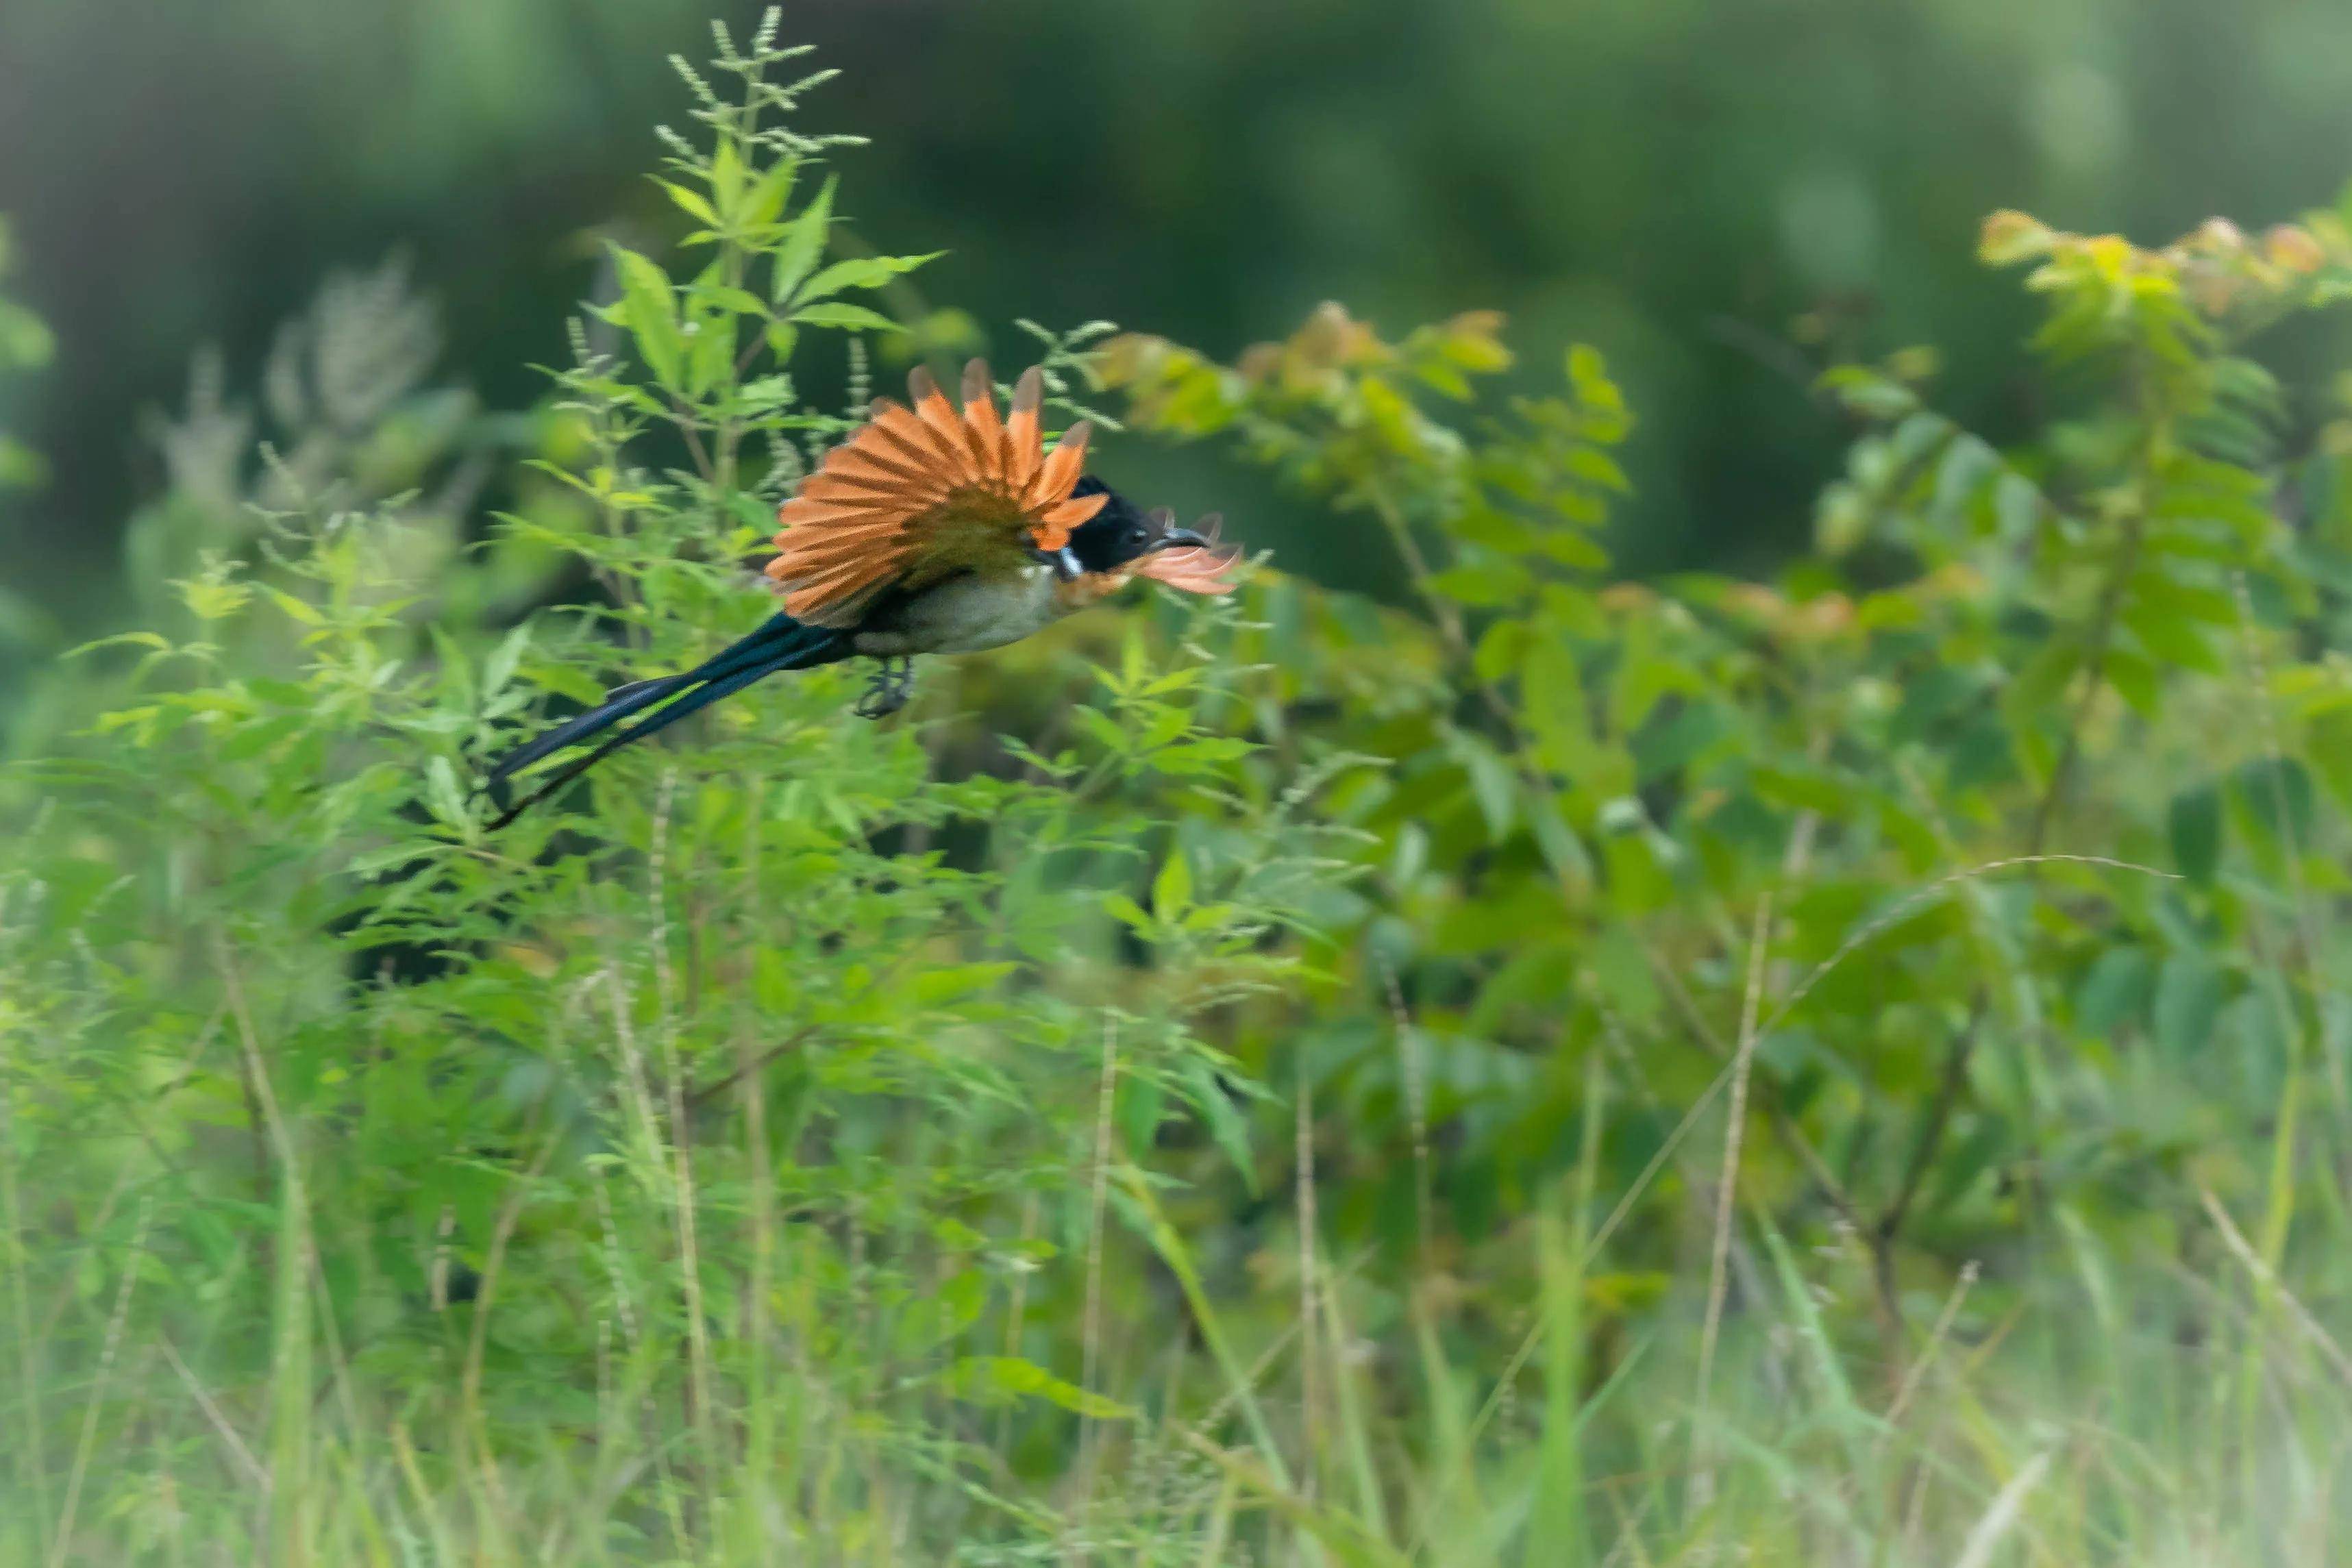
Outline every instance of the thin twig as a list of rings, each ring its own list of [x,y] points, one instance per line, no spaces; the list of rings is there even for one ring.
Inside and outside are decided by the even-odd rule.
[[[1776,1136],[1794,1154],[1833,1209],[1843,1219],[1859,1230],[1865,1224],[1853,1197],[1807,1135],[1780,1103],[1777,1085],[1768,1077],[1764,1082],[1763,1108]],[[1678,975],[1645,941],[1641,948],[1664,990],[1695,1036],[1714,1057],[1728,1066],[1735,1053],[1734,1047],[1717,1034]],[[1759,1038],[1771,1032],[1769,1023],[1759,1029]],[[1784,1007],[1775,1019],[1786,1013]]]
[[[1393,1023],[1409,1118],[1414,1166],[1414,1191],[1419,1268],[1425,1274],[1433,1265],[1433,1205],[1424,1071],[1415,1044],[1412,1020],[1394,969],[1382,958],[1378,960]]]
[[[2201,1186],[2198,1188],[2202,1206],[2214,1222],[2227,1247],[2260,1284],[2272,1291],[2287,1308],[2290,1316],[2347,1387],[2352,1389],[2352,1360],[2247,1240],[2211,1190]]]
[[[665,881],[670,824],[677,778],[676,768],[664,770],[653,821],[649,859],[649,891],[654,924],[650,938],[659,1012],[657,1031],[664,1060],[683,1292],[687,1320],[693,1425],[700,1449],[697,1470],[703,1482],[705,1528],[715,1527],[717,1504],[710,1482],[718,1462],[709,1348],[700,1276],[696,1191],[683,1073],[677,1037],[675,985],[667,948],[669,927]]]
[[[1704,331],[1767,371],[1780,377],[1812,403],[1833,413],[1840,411],[1835,396],[1822,389],[1819,371],[1794,343],[1731,315],[1720,314],[1709,317],[1704,323]]]
[[[2082,738],[2094,703],[2105,685],[2106,656],[2129,580],[2136,568],[2143,532],[2141,517],[2137,513],[2124,520],[2124,540],[2095,612],[2083,665],[2087,677],[2070,716],[2061,752],[2030,822],[2024,846],[2027,855],[2040,854],[2079,758]]]
[[[51,1539],[49,1568],[61,1568],[70,1552],[80,1492],[95,1440],[96,1428],[118,1354],[152,1213],[152,1199],[142,1199],[129,1254],[126,1259],[101,1350],[94,1387],[90,1391],[68,1479],[60,1521]]]
[[[1024,1192],[1019,1239],[1023,1251],[1012,1269],[1011,1298],[1007,1308],[1005,1350],[1008,1359],[1023,1357],[1029,1276],[1034,1270],[1027,1256],[1028,1244],[1035,1238],[1039,1211],[1039,1196],[1034,1187]],[[1010,1451],[1013,1407],[1009,1401],[1000,1412],[993,1451],[1000,1460]]]
[[[2236,569],[2231,574],[2242,648],[2252,689],[2250,696],[2258,715],[2265,758],[2270,764],[2272,803],[2277,819],[2282,857],[2292,894],[2306,988],[2314,997],[2319,995],[2324,926],[2319,923],[2304,871],[2302,847],[2297,839],[2288,797],[2284,759],[2272,700],[2269,674],[2258,634],[2245,571]],[[2340,1112],[2352,1112],[2352,1089],[2329,1022],[2330,1009],[2317,1009],[2318,1033],[2329,1084]]]
[[[94,1217],[83,1227],[84,1241],[71,1267],[66,1270],[67,1277],[59,1284],[28,1345],[37,1358],[45,1355],[50,1340],[68,1309],[86,1303],[79,1283],[82,1267],[99,1253],[102,1236],[138,1171],[134,1165],[125,1164],[120,1167]]]
[[[1891,1437],[1945,1340],[1969,1292],[1979,1276],[1979,1265],[1972,1260],[1963,1265],[1958,1280],[1922,1350],[1906,1371],[1884,1417],[1885,1431],[1882,1437],[1882,1447]]]
[[[755,1474],[764,1474],[772,1462],[772,1404],[769,1386],[771,1349],[770,1295],[775,1245],[775,1185],[767,1122],[767,1087],[760,1081],[749,1031],[739,1025],[734,1030],[740,1107],[751,1186],[748,1223],[751,1230],[751,1266],[742,1296],[742,1331],[749,1359],[744,1419],[747,1464]],[[760,879],[762,862],[761,779],[755,773],[744,778],[743,918],[747,939],[754,933],[761,906]]]
[[[781,1042],[752,1058],[739,1051],[737,1065],[715,1080],[697,1087],[686,1095],[686,1107],[690,1112],[698,1111],[709,1102],[728,1090],[754,1079],[769,1066],[805,1044],[820,1031],[821,1024],[811,1023],[795,1031]]]
[[[804,1045],[823,1030],[822,1022],[811,1022],[747,1063],[740,1063],[724,1074],[690,1091],[687,1098],[689,1111],[699,1111],[708,1101],[742,1081],[747,1075],[759,1073],[783,1057]],[[892,984],[923,949],[909,945],[860,989],[839,1000],[839,1007],[855,1003]]]
[[[215,945],[232,1018],[236,1025],[241,1051],[268,1133],[286,1172],[287,1179],[295,1184],[298,1205],[299,1200],[299,1180],[294,1150],[262,1059],[257,1036],[247,1001],[240,974],[225,935],[215,931]]]
[[[1817,985],[1861,947],[1957,885],[2011,870],[2054,864],[2074,864],[2130,872],[2164,880],[2180,880],[2180,874],[2131,861],[2095,855],[2037,852],[1997,859],[1948,873],[1901,899],[1878,916],[1855,929],[1830,956],[1815,967],[1762,1024],[1762,1032],[1769,1034],[1789,1017]]]
[[[1697,1452],[1705,1444],[1711,1380],[1727,1283],[1730,1241],[1752,1059],[1757,1036],[1766,955],[1769,945],[1771,896],[1768,892],[1759,900],[1752,931],[1739,1035],[1733,1063],[1723,1163],[1717,1194],[1707,1296],[1700,1344],[1697,1396],[1693,1427],[1695,1507],[1703,1508],[1711,1490],[1711,1478],[1706,1462]]]
[[[0,1074],[0,1210],[7,1230],[0,1239],[7,1251],[21,1399],[29,1433],[19,1449],[23,1472],[29,1474],[31,1497],[37,1510],[37,1530],[46,1532],[49,1521],[47,1471],[39,1437],[44,1428],[28,1285],[29,1250],[25,1243],[17,1160],[16,1089],[7,1076]],[[40,1542],[46,1558],[47,1541]]]
[[[272,1477],[252,1453],[166,1336],[159,1332],[156,1337],[159,1347],[205,1417],[247,1475],[265,1495],[272,1489]]]
[[[1903,1225],[1923,1183],[1962,1089],[1972,1049],[1989,1011],[1990,993],[1980,988],[1972,998],[1969,1012],[1946,1058],[1942,1077],[1913,1148],[1898,1189],[1875,1227],[1875,1241],[1890,1246]]]
[[[1984,1568],[1992,1561],[1997,1549],[2016,1524],[2027,1496],[2039,1485],[2051,1465],[2052,1454],[2045,1452],[2035,1455],[2006,1483],[1968,1536],[1954,1568]]]
[[[1414,588],[1431,612],[1444,639],[1461,664],[1465,677],[1511,742],[1515,758],[1524,758],[1526,745],[1518,716],[1492,682],[1477,672],[1475,650],[1469,639],[1459,608],[1431,585],[1433,570],[1401,510],[1385,494],[1375,490],[1370,503],[1391,538]],[[1546,783],[1523,765],[1520,770],[1532,783]]]
[[[1317,1278],[1315,1250],[1317,1229],[1314,1150],[1314,1116],[1311,1086],[1305,1051],[1298,1053],[1296,1116],[1296,1186],[1299,1238],[1302,1437],[1303,1448],[1302,1495],[1310,1502],[1315,1500],[1320,1436],[1317,1376]]]
[[[1081,1387],[1090,1394],[1097,1392],[1101,1331],[1103,1260],[1118,1061],[1116,1019],[1105,1015],[1090,1200],[1089,1239],[1082,1338]],[[1088,1416],[1082,1429],[1081,1507],[1091,1504],[1098,1459],[1099,1423]],[[1076,1558],[1081,1564],[1087,1560],[1083,1542]]]
[[[505,1255],[534,1182],[541,1176],[562,1135],[561,1127],[550,1127],[529,1165],[509,1191],[495,1219],[475,1296],[472,1324],[461,1383],[461,1404],[478,1430],[486,1430],[479,1399],[490,1310]],[[489,1459],[485,1441],[483,1458]]]

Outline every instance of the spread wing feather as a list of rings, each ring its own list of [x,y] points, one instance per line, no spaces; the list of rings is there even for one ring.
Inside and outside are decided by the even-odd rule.
[[[1106,497],[1071,495],[1083,469],[1089,429],[1075,423],[1048,455],[1040,428],[1043,379],[1034,367],[1019,378],[1008,418],[1000,418],[986,365],[976,359],[964,368],[959,409],[920,367],[909,375],[908,405],[877,400],[868,422],[832,452],[780,511],[776,557],[765,570],[782,590],[787,612],[812,625],[840,626],[852,623],[874,594],[893,584],[929,580],[960,569],[1024,565],[1026,546],[1050,551],[1065,546],[1070,529],[1098,513]]]
[[[1034,475],[1042,449],[1040,415],[1043,395],[1042,371],[1032,366],[1015,383],[1004,443],[1007,484],[1016,487],[1025,486]]]
[[[1188,592],[1214,596],[1232,592],[1236,586],[1227,575],[1240,563],[1242,552],[1236,548],[1218,545],[1223,518],[1217,514],[1208,514],[1193,528],[1209,541],[1208,548],[1182,547],[1158,551],[1136,562],[1135,574]]]

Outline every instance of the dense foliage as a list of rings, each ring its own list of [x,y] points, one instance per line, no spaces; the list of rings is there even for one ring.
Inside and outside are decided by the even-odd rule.
[[[496,836],[467,782],[530,718],[716,648],[768,609],[745,571],[781,497],[849,422],[802,389],[836,371],[861,403],[912,256],[843,256],[833,243],[839,139],[807,134],[772,24],[688,80],[693,134],[666,136],[674,253],[622,248],[544,407],[500,417],[432,382],[436,329],[397,271],[336,281],[281,338],[255,416],[207,371],[163,441],[171,483],[131,528],[141,622],[44,674],[0,789],[1,1444],[7,1561],[1496,1563],[2323,1562],[2347,1480],[2343,1166],[2352,1128],[2351,1027],[2334,938],[2352,772],[2344,592],[2352,586],[2352,413],[2328,381],[2282,382],[2263,350],[2352,290],[2352,232],[2330,213],[2252,238],[2218,221],[2158,251],[1997,214],[1983,259],[2030,268],[2053,415],[2000,445],[1937,412],[1933,353],[1822,366],[1811,392],[1853,434],[1809,550],[1771,581],[1617,580],[1603,541],[1634,413],[1598,353],[1569,349],[1541,391],[1487,395],[1515,358],[1499,316],[1470,312],[1391,339],[1335,305],[1231,364],[1156,337],[1034,329],[1059,416],[1111,409],[1133,440],[1216,442],[1397,561],[1410,609],[1318,588],[1316,560],[1263,562],[1236,606],[1139,603],[978,661],[936,664],[903,719],[851,717],[854,670],[770,681]]]

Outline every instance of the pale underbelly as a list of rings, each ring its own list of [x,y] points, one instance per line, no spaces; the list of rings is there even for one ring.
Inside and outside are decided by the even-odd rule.
[[[1039,563],[1026,568],[1015,577],[957,577],[917,596],[895,609],[887,624],[861,630],[854,640],[857,652],[873,656],[920,653],[951,653],[985,651],[1023,639],[1058,619],[1061,610],[1052,569]]]

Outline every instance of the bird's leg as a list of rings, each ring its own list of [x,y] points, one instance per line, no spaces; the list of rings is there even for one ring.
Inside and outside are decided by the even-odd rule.
[[[910,699],[913,684],[911,658],[906,655],[893,655],[883,658],[867,689],[853,710],[863,718],[878,719],[902,709]]]

